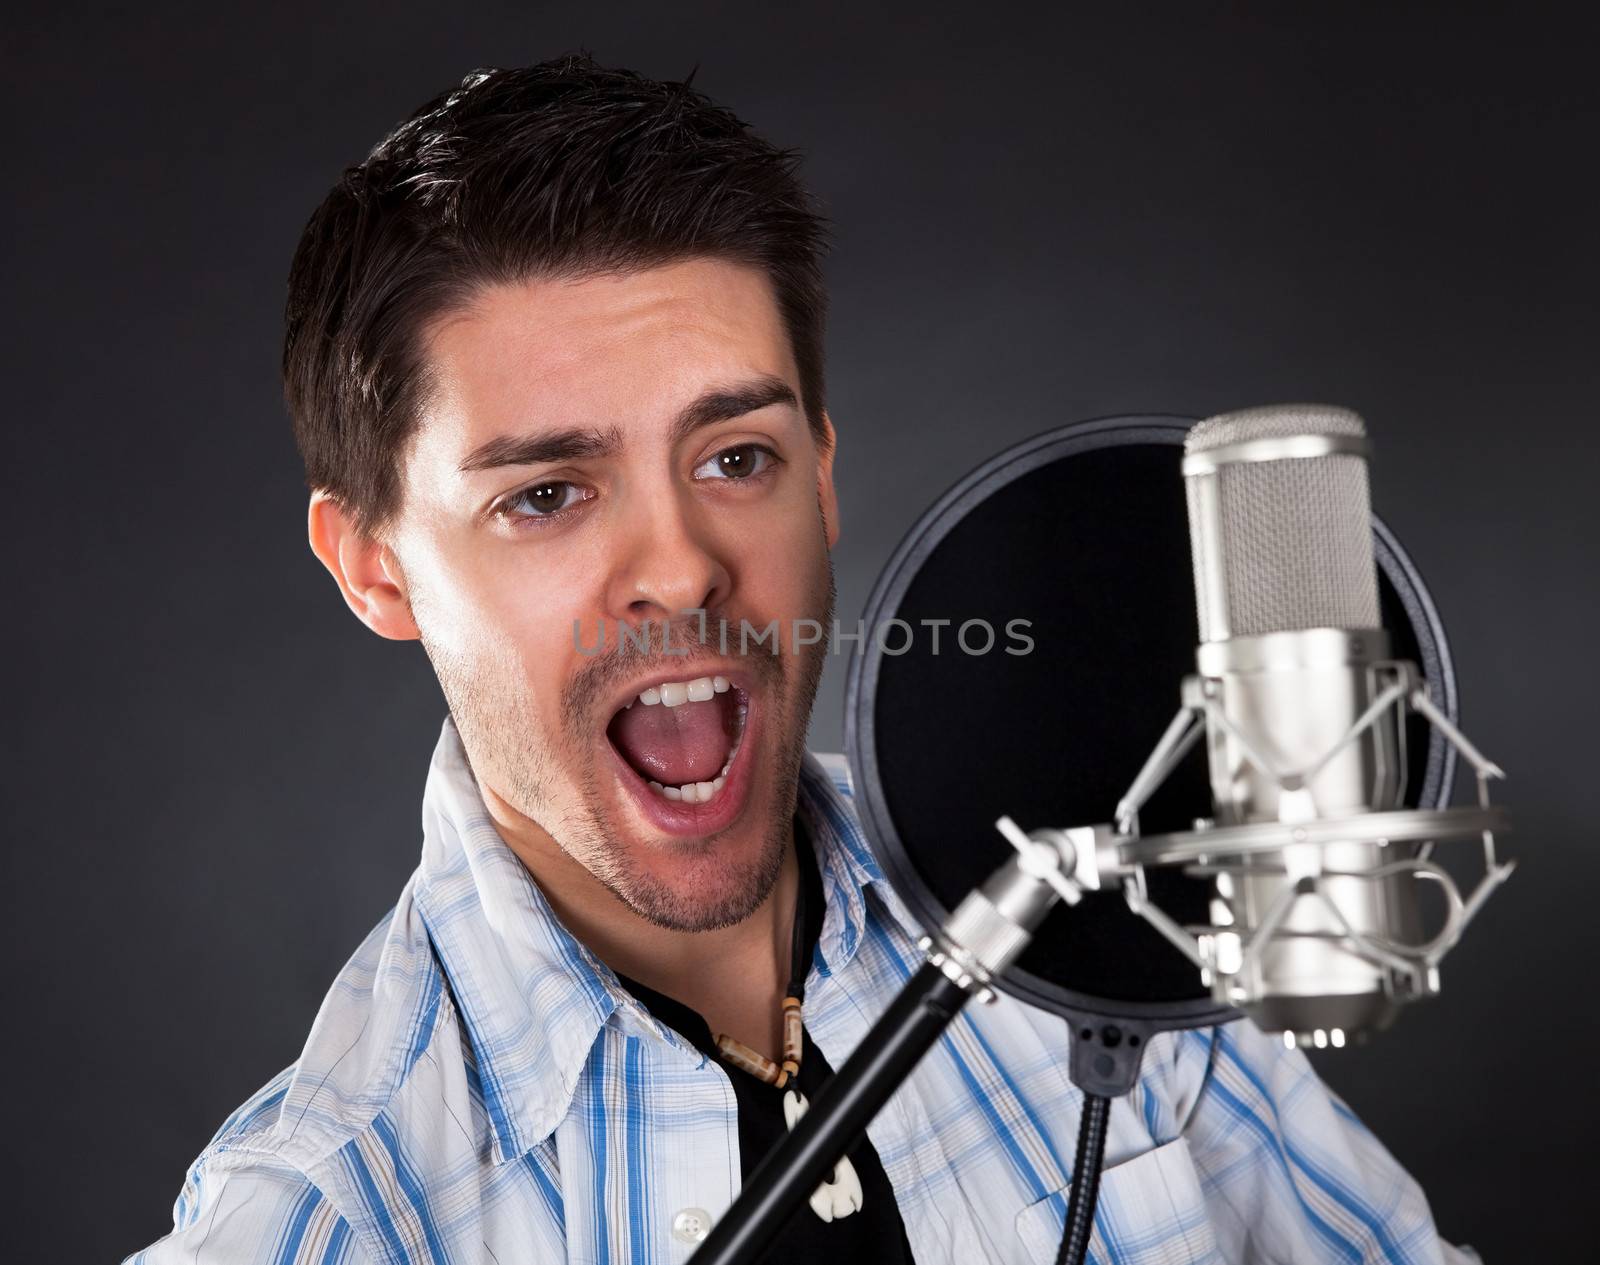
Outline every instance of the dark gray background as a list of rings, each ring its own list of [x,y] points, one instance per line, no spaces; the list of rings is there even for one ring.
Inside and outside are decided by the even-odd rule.
[[[421,783],[443,708],[421,650],[378,641],[352,619],[303,542],[304,493],[275,378],[283,279],[300,227],[329,184],[405,112],[476,65],[522,63],[586,45],[605,61],[696,83],[775,138],[809,152],[808,176],[836,219],[829,401],[841,438],[840,614],[853,619],[885,557],[921,508],[974,463],[1017,438],[1076,418],[1138,410],[1195,413],[1286,399],[1326,399],[1364,411],[1378,446],[1374,501],[1422,567],[1454,638],[1468,727],[1510,771],[1524,867],[1447,964],[1445,995],[1369,1048],[1320,1063],[1424,1186],[1447,1236],[1476,1243],[1491,1261],[1578,1259],[1593,1216],[1592,898],[1600,868],[1592,837],[1596,508],[1597,103],[1592,36],[1552,9],[1171,7],[1038,13],[991,4],[862,16],[853,6],[653,5],[286,5],[248,16],[220,6],[35,7],[5,40],[7,229],[6,527],[7,801],[6,1119],[12,1259],[113,1259],[162,1233],[185,1167],[231,1108],[296,1055],[327,983],[415,865]],[[839,743],[843,660],[833,665],[813,725],[818,746]]]

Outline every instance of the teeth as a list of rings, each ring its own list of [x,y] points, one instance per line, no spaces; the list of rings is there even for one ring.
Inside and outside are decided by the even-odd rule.
[[[681,787],[667,786],[653,780],[647,783],[653,791],[672,802],[697,803],[707,803],[724,788],[729,766],[725,764],[718,776],[712,780],[686,784]]]
[[[725,693],[731,688],[730,680],[721,676],[697,678],[691,681],[666,683],[643,690],[635,699],[649,707],[659,703],[669,707],[675,707],[687,702],[699,702],[710,701],[716,694]],[[631,700],[626,707],[634,705]]]
[[[663,684],[660,688],[660,698],[663,705],[669,708],[681,705],[688,700],[688,686],[681,682]]]

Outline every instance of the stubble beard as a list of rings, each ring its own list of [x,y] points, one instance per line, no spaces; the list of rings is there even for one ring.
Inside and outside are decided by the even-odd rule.
[[[561,728],[552,744],[534,715],[519,654],[505,645],[482,665],[471,664],[422,638],[465,747],[503,784],[498,793],[523,816],[536,824],[631,911],[656,927],[679,932],[704,932],[736,925],[751,916],[766,900],[778,880],[790,839],[810,714],[825,663],[827,637],[790,655],[772,654],[767,664],[752,657],[752,665],[766,684],[770,713],[763,718],[763,731],[777,741],[768,770],[767,801],[772,807],[761,827],[763,839],[753,861],[716,863],[713,858],[730,830],[674,845],[674,857],[686,870],[703,869],[698,886],[716,891],[683,891],[648,872],[638,863],[628,842],[607,819],[591,735],[583,734],[591,710],[575,705],[574,693],[593,694],[591,686],[565,689]],[[825,552],[822,582],[809,605],[822,604],[818,620],[824,630],[832,627],[836,590],[830,558]],[[564,813],[550,803],[549,789],[560,782],[562,765],[577,771],[571,782],[582,810]],[[596,663],[589,680],[602,680],[608,669]],[[748,795],[761,793],[757,768]],[[797,681],[792,695],[782,687],[791,675]]]
[[[584,854],[576,853],[563,839],[562,846],[581,861],[628,909],[655,926],[678,932],[706,932],[736,925],[750,917],[767,899],[778,880],[792,835],[800,767],[804,757],[809,720],[825,661],[826,638],[791,655],[770,655],[769,714],[763,718],[763,733],[773,735],[776,744],[767,771],[766,800],[771,807],[761,827],[762,841],[752,862],[729,861],[718,865],[712,860],[727,837],[739,825],[703,838],[674,844],[674,859],[686,869],[703,869],[696,891],[685,891],[662,880],[639,865],[626,840],[604,827],[602,800],[592,766],[585,766],[580,786],[590,828],[583,835]],[[825,556],[825,582],[818,621],[824,629],[831,628],[836,593],[831,561]],[[762,790],[759,767],[753,771],[749,795],[756,798]],[[783,687],[792,675],[796,681],[792,694]]]

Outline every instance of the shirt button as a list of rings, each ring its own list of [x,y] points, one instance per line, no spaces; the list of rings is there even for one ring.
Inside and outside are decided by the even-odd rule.
[[[692,1207],[680,1210],[675,1214],[672,1224],[672,1232],[675,1238],[685,1243],[700,1243],[707,1237],[712,1224],[712,1217],[702,1208]]]

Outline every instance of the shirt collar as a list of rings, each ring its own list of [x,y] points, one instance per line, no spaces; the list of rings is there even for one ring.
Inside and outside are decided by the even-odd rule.
[[[607,1022],[642,1028],[698,1059],[702,1055],[656,1021],[617,981],[616,975],[563,926],[532,877],[499,834],[488,814],[454,722],[447,717],[429,769],[423,804],[424,851],[416,882],[416,902],[465,1025],[494,1136],[495,1162],[517,1158],[547,1138],[568,1111],[594,1042]],[[818,858],[826,904],[813,970],[836,974],[853,958],[867,924],[866,891],[873,887],[893,908],[897,904],[864,838],[841,777],[837,782],[809,752],[801,765],[796,810],[809,829]]]

